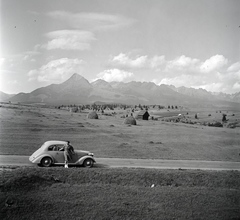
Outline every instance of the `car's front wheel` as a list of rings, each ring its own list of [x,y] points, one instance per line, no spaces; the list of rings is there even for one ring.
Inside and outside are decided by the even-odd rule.
[[[84,167],[91,168],[93,166],[94,162],[92,159],[88,158],[84,160],[83,165]]]
[[[49,157],[44,157],[41,161],[41,165],[44,167],[50,167],[52,164],[52,159]]]

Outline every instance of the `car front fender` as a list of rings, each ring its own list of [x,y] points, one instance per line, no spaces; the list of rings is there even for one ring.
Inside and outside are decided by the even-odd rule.
[[[50,157],[54,163],[54,159],[51,155],[47,154],[43,154],[35,158],[31,157],[29,159],[32,163],[39,164],[41,163],[42,158],[46,157]]]
[[[84,161],[84,160],[88,159],[88,158],[93,160],[94,162],[95,163],[96,163],[96,159],[95,161],[94,157],[87,155],[85,156],[84,156],[80,158],[79,159],[76,163],[77,164],[82,165]]]

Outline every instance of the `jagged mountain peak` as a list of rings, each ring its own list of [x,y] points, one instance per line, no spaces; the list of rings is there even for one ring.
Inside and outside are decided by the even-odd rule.
[[[79,81],[86,80],[87,81],[84,77],[77,73],[74,73],[69,79],[64,82],[65,84],[65,82],[74,81]]]
[[[60,84],[54,84],[44,87],[39,88],[30,93],[24,94],[20,93],[7,100],[20,102],[33,103],[43,102],[48,103],[57,103],[61,104],[68,103],[88,103],[97,101],[127,103],[135,104],[138,103],[153,103],[168,104],[171,102],[178,104],[185,105],[183,104],[205,105],[207,100],[210,104],[214,101],[220,100],[240,102],[240,93],[230,95],[224,94],[214,94],[204,89],[198,89],[183,87],[178,88],[172,85],[164,85],[166,84],[157,85],[152,82],[138,82],[134,81],[126,83],[122,82],[107,82],[101,79],[99,79],[91,83],[81,75],[75,73],[67,80]]]
[[[92,86],[97,88],[104,89],[112,89],[112,85],[111,87],[110,83],[106,82],[107,81],[100,79],[98,79],[91,83]]]
[[[82,76],[76,73],[74,73],[69,79],[61,84],[59,84],[63,87],[67,87],[76,88],[74,87],[83,88],[88,88],[92,87],[88,80],[86,79]]]
[[[98,79],[94,81],[90,84],[95,85],[111,85],[109,83],[102,79]]]

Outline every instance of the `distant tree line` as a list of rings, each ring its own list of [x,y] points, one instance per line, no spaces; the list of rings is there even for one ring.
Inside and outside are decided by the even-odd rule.
[[[111,104],[100,104],[95,103],[91,104],[79,105],[74,104],[68,105],[61,105],[56,107],[56,108],[61,109],[67,109],[65,110],[75,109],[76,113],[77,111],[92,110],[97,111],[112,110],[119,108],[125,110],[129,108],[134,109],[147,110],[151,108],[158,109],[158,110],[167,108],[163,105],[156,105],[158,104],[150,105],[144,105],[140,104],[136,105],[118,104],[113,103]],[[178,109],[178,106],[173,106],[168,105],[167,109]]]

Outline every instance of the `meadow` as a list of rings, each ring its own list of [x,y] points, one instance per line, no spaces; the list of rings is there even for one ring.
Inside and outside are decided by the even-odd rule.
[[[137,120],[137,126],[124,124],[124,116],[129,114],[129,109],[114,109],[115,114],[110,114],[114,111],[99,113],[99,119],[87,119],[88,111],[78,113],[74,113],[56,108],[45,108],[37,106],[32,106],[12,105],[6,104],[0,106],[0,154],[31,155],[44,142],[48,140],[70,140],[73,146],[77,149],[89,150],[94,153],[96,157],[138,158],[153,159],[186,159],[228,161],[240,161],[240,141],[239,137],[240,133],[240,126],[233,129],[226,127],[216,127],[204,126],[203,122],[221,121],[223,112],[225,112],[230,121],[240,121],[240,111],[236,110],[222,110],[219,113],[219,109],[194,111],[189,109],[180,110],[149,110],[151,116],[159,120]],[[169,114],[176,115],[188,111],[187,120],[196,123],[176,123],[173,121],[169,121]],[[195,119],[196,112],[198,112],[198,119]]]
[[[9,169],[0,169],[0,219],[99,219],[189,219],[240,219],[240,171],[166,170],[122,168],[109,168],[97,166],[91,169],[54,167],[47,168],[33,167],[25,167]],[[0,154],[30,155],[44,142],[48,140],[70,140],[74,148],[92,151],[96,157],[131,158],[162,159],[185,159],[231,161],[240,161],[240,154],[239,126],[233,129],[227,127],[227,123],[222,127],[205,126],[215,121],[221,121],[222,113],[226,113],[230,122],[238,122],[240,117],[238,109],[177,109],[172,110],[164,109],[159,110],[151,109],[149,111],[154,120],[137,120],[137,125],[124,125],[125,116],[130,114],[130,109],[114,109],[114,114],[111,110],[99,113],[99,119],[87,119],[88,111],[75,113],[53,107],[29,106],[9,104],[2,104],[0,108]],[[187,123],[175,122],[176,117],[180,114],[186,115]],[[194,117],[198,112],[198,119]]]
[[[67,169],[54,167],[55,168],[23,168],[10,171],[6,170],[0,172],[0,218],[12,220],[36,219],[96,219],[100,220],[133,219],[195,219],[202,220],[209,219],[213,220],[240,219],[240,172],[234,171],[217,171],[169,170],[133,169],[106,169],[94,168],[90,169],[78,168]]]

